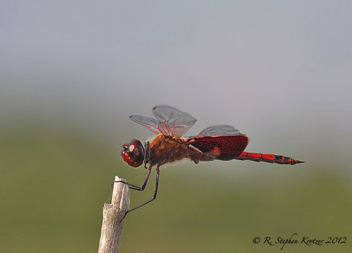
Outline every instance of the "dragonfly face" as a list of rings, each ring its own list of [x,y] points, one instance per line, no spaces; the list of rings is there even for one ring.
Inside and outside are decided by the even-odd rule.
[[[140,141],[136,139],[132,139],[130,142],[123,145],[123,150],[121,151],[121,155],[123,159],[123,161],[127,163],[129,165],[135,168],[140,166],[142,165],[144,160],[145,150],[143,145]]]

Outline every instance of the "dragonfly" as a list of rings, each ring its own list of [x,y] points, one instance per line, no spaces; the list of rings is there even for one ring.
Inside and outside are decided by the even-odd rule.
[[[287,156],[270,154],[254,153],[244,151],[249,141],[249,138],[233,127],[228,125],[216,125],[208,127],[195,136],[187,137],[181,137],[198,121],[190,115],[175,108],[165,105],[160,105],[153,108],[154,118],[135,115],[130,116],[131,120],[146,127],[157,135],[152,141],[146,141],[144,146],[140,140],[133,139],[128,143],[124,144],[121,153],[123,161],[133,168],[137,168],[143,164],[147,172],[145,179],[141,186],[137,186],[123,181],[117,181],[128,185],[131,189],[141,191],[145,189],[153,167],[156,167],[156,177],[154,193],[151,199],[142,204],[127,211],[124,217],[128,213],[149,203],[156,199],[158,189],[160,173],[160,166],[185,159],[188,159],[197,164],[201,161],[208,161],[219,160],[226,161],[235,159],[245,161],[243,160],[293,165],[305,162]]]

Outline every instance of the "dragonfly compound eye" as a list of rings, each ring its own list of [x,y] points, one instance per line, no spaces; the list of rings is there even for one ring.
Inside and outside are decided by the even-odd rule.
[[[125,162],[129,165],[135,168],[138,167],[143,164],[144,158],[144,153],[145,153],[143,145],[139,140],[133,139],[128,143],[123,145],[123,150],[121,151],[121,155],[124,161]]]

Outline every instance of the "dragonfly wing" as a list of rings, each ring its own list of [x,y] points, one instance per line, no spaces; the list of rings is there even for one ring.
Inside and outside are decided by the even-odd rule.
[[[238,130],[231,126],[227,125],[217,125],[215,126],[211,126],[207,128],[200,132],[198,136],[214,136],[231,135],[242,135],[239,130]]]
[[[159,106],[155,106],[153,109],[153,113],[159,122],[158,123],[158,128],[161,133],[165,135],[175,136],[176,137],[180,137],[184,134],[193,126],[196,121],[192,116],[177,109],[166,105]]]
[[[221,160],[231,160],[239,156],[245,149],[247,145],[249,140],[246,135],[223,135],[221,136],[206,136],[202,137],[198,136],[192,138],[188,140],[189,144],[203,152],[207,159],[209,158]]]
[[[159,123],[156,119],[142,116],[137,115],[134,115],[130,116],[130,119],[137,123],[142,125],[146,127],[151,131],[156,134],[160,134],[159,128],[158,127],[158,123]]]
[[[247,145],[249,140],[246,135],[242,134],[238,130],[231,126],[227,125],[218,125],[216,126],[211,126],[203,130],[199,135],[189,138],[188,141],[191,145],[199,150],[204,153],[205,157],[201,158],[201,161],[206,161],[210,159],[227,160],[231,160],[239,156],[243,152]]]

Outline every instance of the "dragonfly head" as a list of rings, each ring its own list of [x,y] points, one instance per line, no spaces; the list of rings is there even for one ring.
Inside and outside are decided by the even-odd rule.
[[[121,155],[124,162],[125,162],[129,165],[135,168],[138,167],[143,164],[145,151],[143,144],[138,140],[133,138],[130,142],[123,145],[123,150],[121,151]]]

